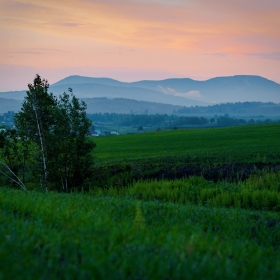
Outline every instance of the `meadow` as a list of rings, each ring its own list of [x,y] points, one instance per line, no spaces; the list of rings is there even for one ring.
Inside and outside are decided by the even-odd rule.
[[[261,125],[256,126],[233,127],[220,129],[182,130],[110,137],[101,137],[96,139],[97,147],[94,153],[96,157],[96,178],[88,182],[82,190],[66,193],[52,192],[46,193],[38,188],[26,191],[20,190],[3,183],[0,189],[0,279],[95,279],[279,279],[280,271],[280,149],[279,145],[280,133],[280,125]],[[219,176],[209,176],[217,171]]]
[[[0,245],[0,279],[71,279],[237,279],[278,279],[280,271],[279,228],[279,213],[275,212],[247,210],[206,206],[199,206],[192,204],[161,203],[157,201],[144,201],[122,197],[117,197],[101,194],[97,195],[78,193],[69,194],[30,192],[2,188],[0,194],[1,208]]]
[[[270,124],[266,125],[250,125],[243,126],[222,128],[177,130],[167,131],[161,131],[154,133],[148,133],[129,135],[121,135],[117,137],[98,137],[93,140],[98,144],[94,152],[99,162],[108,162],[132,159],[172,156],[189,156],[193,155],[197,157],[210,156],[220,159],[230,158],[237,162],[246,162],[259,161],[261,157],[266,157],[271,161],[279,160],[280,150],[279,140],[280,138],[280,124]]]
[[[216,182],[221,180],[232,181],[246,180],[251,175],[264,170],[268,172],[280,172],[280,124],[269,124],[267,125],[258,125],[208,129],[198,129],[178,130],[130,135],[94,138],[97,146],[94,152],[96,159],[96,175],[93,180],[93,185],[101,187],[129,185],[138,180],[174,180],[192,176],[202,176],[207,180]]]

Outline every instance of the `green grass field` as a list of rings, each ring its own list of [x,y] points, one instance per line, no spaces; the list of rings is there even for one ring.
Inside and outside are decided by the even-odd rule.
[[[108,177],[106,183],[94,181],[89,182],[85,192],[60,193],[56,192],[45,193],[39,190],[25,191],[2,185],[0,191],[0,280],[13,279],[176,279],[279,279],[280,271],[280,174],[278,166],[280,159],[280,124],[211,129],[181,130],[133,135],[94,138],[98,146],[94,151],[99,168],[96,172],[96,177]],[[216,164],[229,167],[235,177],[232,181],[228,179],[210,180],[201,175],[172,180],[162,180],[162,172],[175,174],[185,166],[192,168],[210,166],[210,171],[216,170]],[[149,178],[149,172],[161,177],[144,180],[140,176],[137,181],[134,176],[143,174]],[[246,165],[254,166],[256,170],[241,178],[246,169]],[[243,173],[239,173],[232,167],[241,165]],[[257,170],[258,164],[265,168]]]
[[[245,162],[266,156],[272,160],[275,158],[279,160],[280,150],[280,124],[273,124],[269,125],[259,125],[223,128],[207,129],[181,130],[168,131],[131,135],[125,135],[114,137],[107,137],[93,138],[97,144],[97,148],[93,151],[99,162],[105,162],[129,159],[134,159],[163,156],[172,156],[197,155],[202,156],[206,154],[211,155],[217,158],[231,157],[236,160]]]
[[[191,204],[161,203],[153,201],[142,202],[131,198],[88,194],[69,194],[26,192],[1,188],[0,195],[1,210],[0,215],[0,279],[238,279],[279,279],[280,271],[280,226],[274,221],[279,221],[279,213],[203,206],[198,206]]]

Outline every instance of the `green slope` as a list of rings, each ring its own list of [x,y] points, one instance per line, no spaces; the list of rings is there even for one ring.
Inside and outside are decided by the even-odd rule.
[[[114,137],[107,137],[93,138],[98,145],[94,152],[97,158],[102,162],[130,159],[139,159],[144,157],[181,156],[193,155],[220,158],[229,158],[243,162],[262,159],[263,160],[279,161],[280,149],[279,141],[280,137],[280,124],[273,124],[269,125],[261,125],[223,128],[209,129],[179,130],[164,132],[148,133],[133,135],[125,135]]]
[[[244,211],[239,209],[227,209],[167,203],[142,202],[125,198],[117,198],[110,196],[96,196],[81,194],[64,194],[15,191],[10,189],[0,188],[0,279],[146,279],[279,279],[280,268],[279,227],[277,213]]]

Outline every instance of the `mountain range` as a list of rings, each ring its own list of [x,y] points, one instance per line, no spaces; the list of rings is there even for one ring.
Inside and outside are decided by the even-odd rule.
[[[127,99],[142,102],[150,102],[189,107],[194,106],[205,106],[213,104],[255,101],[280,103],[280,84],[259,76],[241,75],[236,76],[222,77],[218,77],[203,81],[192,80],[188,78],[157,80],[146,80],[135,82],[122,82],[108,78],[95,78],[79,76],[70,76],[50,85],[50,91],[57,95],[67,91],[69,87],[73,89],[74,94],[79,98],[87,100],[87,103],[95,103],[90,101],[91,98],[98,98],[99,104],[102,99],[107,102],[115,100],[120,104],[122,100]],[[4,99],[9,99],[22,100],[25,95],[25,91],[15,91],[13,92],[0,92],[0,108],[3,107]],[[18,102],[12,106],[18,107]],[[91,104],[87,109],[91,111]]]
[[[10,99],[4,98],[0,98],[0,114],[2,114],[8,111],[12,111],[16,112],[20,110],[21,106],[21,100]]]
[[[198,81],[187,78],[177,79],[169,79],[156,81],[152,80],[148,80],[126,83],[111,79],[105,78],[93,78],[77,76],[71,76],[51,85],[50,90],[55,93],[61,93],[67,87],[71,87],[75,93],[84,98],[95,97],[122,98],[127,98],[142,101],[156,102],[184,106],[200,106],[221,103],[255,101],[280,103],[280,85],[270,80],[257,76],[240,75],[238,76],[213,78],[205,81]]]

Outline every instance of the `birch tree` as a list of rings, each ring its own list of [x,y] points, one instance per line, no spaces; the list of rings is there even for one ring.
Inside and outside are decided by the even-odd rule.
[[[57,101],[55,97],[52,93],[48,93],[49,84],[47,80],[43,79],[37,74],[34,80],[33,84],[28,84],[29,91],[26,92],[26,96],[22,105],[21,111],[15,115],[15,124],[19,131],[37,144],[40,150],[40,162],[41,168],[43,175],[44,181],[44,185],[47,192],[48,192],[48,145],[50,145],[49,140],[50,131],[53,129],[54,123],[53,112],[57,105]]]
[[[22,105],[21,111],[15,115],[15,124],[19,131],[34,142],[37,146],[40,154],[38,164],[42,174],[46,191],[48,191],[50,183],[57,188],[59,185],[64,191],[68,191],[74,187],[79,187],[86,179],[90,178],[93,168],[93,163],[92,150],[95,146],[94,142],[88,138],[90,126],[92,122],[86,117],[86,104],[74,96],[71,89],[66,93],[56,98],[53,94],[48,92],[49,86],[47,81],[36,74],[33,84],[29,84],[27,94]]]

